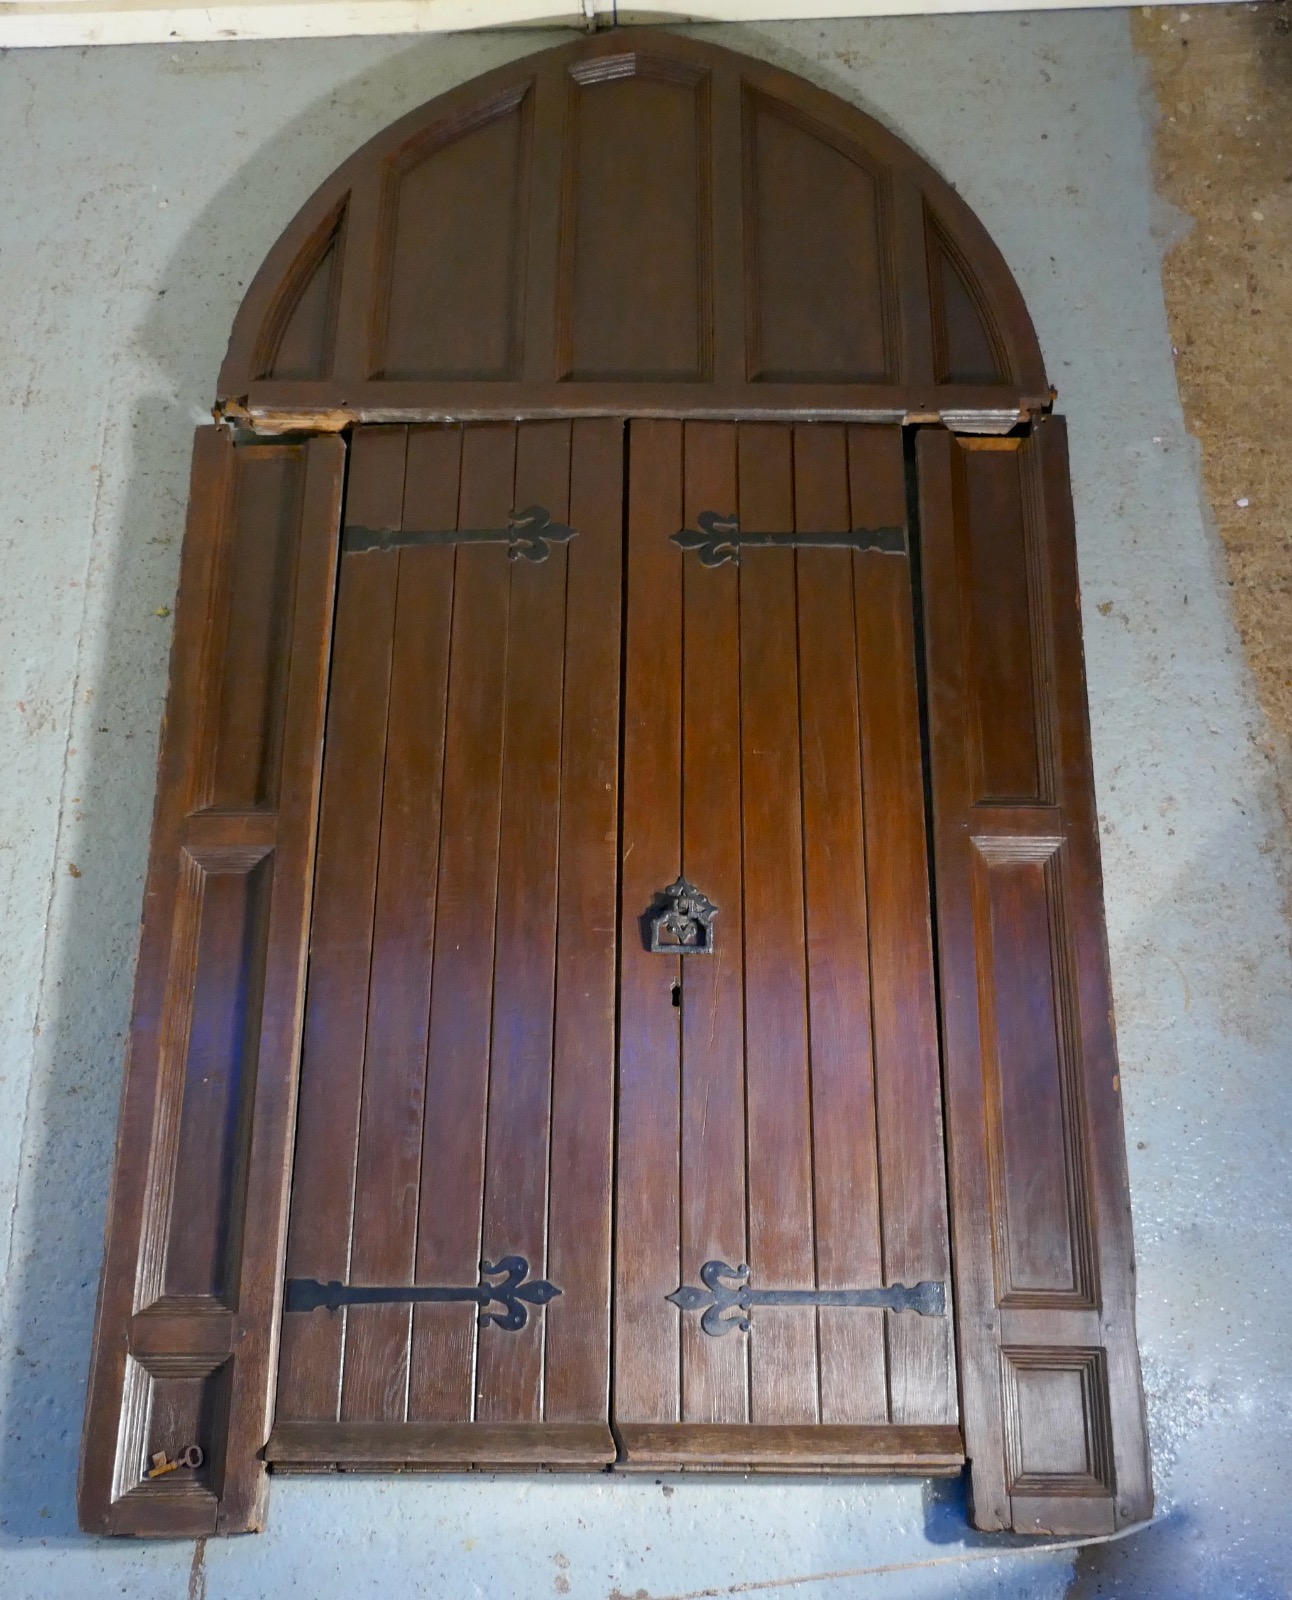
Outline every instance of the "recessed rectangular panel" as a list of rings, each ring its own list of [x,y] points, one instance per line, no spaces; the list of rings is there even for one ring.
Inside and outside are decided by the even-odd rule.
[[[560,375],[573,379],[703,379],[709,376],[712,340],[708,82],[704,77],[668,78],[639,74],[571,84],[571,115],[574,133],[567,150],[558,321]]]
[[[235,527],[224,573],[224,634],[216,643],[222,659],[213,766],[207,794],[198,798],[217,808],[230,808],[274,804],[287,688],[287,641],[291,630],[297,545],[305,462],[299,446],[249,447],[236,453],[232,478]]]
[[[373,376],[389,379],[502,379],[518,375],[520,357],[519,310],[523,276],[528,167],[530,100],[513,96],[469,125],[409,151],[389,172],[384,259],[378,281],[384,285],[384,297],[378,304]]]
[[[271,874],[271,860],[221,862],[217,857],[198,863],[187,857],[181,878],[194,923],[188,1013],[172,1021],[172,1045],[183,1048],[183,1085],[180,1097],[175,1174],[162,1289],[166,1296],[224,1296],[229,1292],[228,1271],[233,1192],[242,1155],[244,1115],[254,1074],[259,1012],[258,987],[262,965]]]
[[[1016,448],[979,448],[977,441],[961,442],[954,457],[964,515],[961,530],[961,579],[968,620],[967,641],[973,683],[977,756],[977,802],[1048,801],[1051,791],[1044,704],[1037,680],[1041,641],[1035,636],[1037,621],[1032,603],[1029,543],[1026,530],[1029,511],[1020,455]]]
[[[990,951],[990,983],[982,996],[983,1051],[991,1093],[988,1104],[989,1144],[997,1202],[995,1206],[998,1291],[1002,1305],[1092,1303],[1084,1150],[1080,1142],[1080,1065],[1071,1017],[1061,889],[1062,845],[1057,839],[976,838],[976,896],[985,947]]]
[[[1102,1349],[1027,1347],[1007,1347],[1001,1350],[1005,1416],[1007,1481],[1012,1495],[1032,1495],[1108,1496],[1114,1489],[1106,1357]]]
[[[745,110],[745,213],[747,318],[749,326],[749,378],[773,382],[889,382],[893,361],[896,309],[887,257],[891,248],[884,182],[857,155],[775,103],[750,95]]]

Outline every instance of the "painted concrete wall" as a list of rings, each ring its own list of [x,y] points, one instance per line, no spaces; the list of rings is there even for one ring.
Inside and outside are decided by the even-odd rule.
[[[1292,1448],[1287,1121],[1292,1104],[1292,987],[1279,875],[1287,844],[1276,827],[1259,727],[1177,398],[1161,296],[1155,229],[1172,227],[1151,194],[1146,147],[1150,124],[1124,14],[1081,14],[740,26],[721,35],[850,97],[897,129],[955,182],[995,235],[1027,295],[1071,425],[1095,743],[1141,1278],[1140,1319],[1160,1491],[1157,1525],[1122,1542],[1080,1552],[1010,1549],[968,1533],[957,1490],[849,1481],[727,1483],[548,1479],[298,1480],[277,1483],[266,1535],[210,1545],[94,1543],[76,1533],[72,1489],[127,1017],[192,425],[202,418],[239,292],[297,204],[362,140],[424,98],[545,40],[507,36],[11,53],[0,57],[0,484],[0,875],[0,1264],[0,1593],[10,1600],[71,1596],[205,1597],[558,1595],[593,1600],[784,1592],[825,1600],[875,1596],[1275,1597],[1292,1593],[1292,1532],[1286,1516]]]

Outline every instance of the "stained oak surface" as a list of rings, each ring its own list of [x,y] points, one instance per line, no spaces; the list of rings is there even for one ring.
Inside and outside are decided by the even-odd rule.
[[[360,1285],[476,1286],[483,1261],[518,1255],[562,1292],[515,1331],[479,1321],[473,1301],[287,1311],[272,1456],[290,1458],[295,1424],[458,1425],[416,1437],[478,1442],[469,1460],[607,1460],[610,1170],[614,1050],[615,918],[622,431],[615,423],[557,423],[528,426],[363,430],[355,437],[346,526],[439,533],[440,542],[343,554],[333,663],[287,1276]],[[578,533],[538,562],[515,558],[506,536],[513,509],[538,504]],[[494,540],[448,539],[457,529],[497,531]]]
[[[618,29],[509,65],[406,116],[337,169],[278,241],[241,306],[219,385],[222,417],[260,430],[254,441],[199,432],[127,1074],[87,1411],[80,1506],[87,1530],[195,1536],[262,1525],[266,1466],[598,1466],[622,1447],[622,1466],[946,1471],[967,1456],[978,1527],[1105,1533],[1147,1515],[1151,1497],[1133,1312],[1134,1278],[1063,438],[1029,318],[1000,254],[953,189],[885,128],[800,78],[696,40]],[[511,1331],[479,1322],[473,1300],[281,1312],[285,1277],[476,1290],[482,1262],[513,1254],[561,1290]],[[943,1317],[832,1305],[755,1305],[749,1331],[715,1338],[668,1297],[714,1259],[750,1268],[753,1290],[812,1296],[920,1280],[955,1288]],[[680,870],[718,903],[715,955],[649,955],[640,917]],[[710,510],[770,537],[733,563],[706,564],[672,540]],[[510,516],[540,502],[572,534],[534,564],[505,532]],[[344,514],[363,535],[338,542],[346,440],[314,436],[360,424]],[[837,546],[858,525],[901,531],[906,552]],[[148,1479],[150,1456],[197,1442],[205,1464]],[[938,957],[946,1183],[931,949]]]
[[[278,1469],[523,1467],[791,1471],[950,1472],[969,1459],[977,1525],[1076,1534],[1124,1527],[1151,1505],[1133,1318],[1133,1282],[1061,424],[1009,441],[922,435],[912,462],[895,427],[655,421],[368,428],[356,434],[340,538],[341,444],[240,445],[200,435],[136,1025],[87,1422],[81,1516],[98,1531],[196,1534],[259,1525],[268,1463]],[[650,951],[645,912],[681,872],[718,905],[711,955]],[[715,1260],[750,1276],[749,1329],[709,1333],[687,1296]],[[481,1265],[512,1255],[546,1285],[509,1330],[477,1314]],[[945,1315],[828,1303],[841,1293],[918,1282],[941,1289]],[[384,1290],[382,1303],[302,1310],[293,1287],[308,1279]],[[149,1480],[151,1455],[202,1448],[202,1466]],[[926,696],[932,855],[927,851],[920,712]],[[930,908],[935,899],[941,994],[941,1093]],[[400,1287],[450,1291],[413,1306]]]
[[[1151,1496],[1133,1310],[1134,1271],[1082,668],[1075,560],[1063,422],[1048,418],[1028,438],[986,441],[929,431],[918,443],[925,629],[928,643],[930,756],[941,961],[949,1168],[960,1318],[962,1396],[976,1525],[1025,1531],[1106,1532],[1149,1515]]]
[[[995,247],[952,188],[898,139],[855,108],[768,64],[659,29],[621,29],[503,67],[412,112],[352,157],[307,204],[266,261],[243,303],[220,378],[220,400],[264,427],[423,419],[582,415],[924,417],[984,410],[1008,422],[1049,403],[1043,363],[1025,308]]]
[[[763,547],[710,567],[673,538],[714,510],[757,532],[827,534],[906,523],[900,430],[658,423],[511,426],[361,429],[354,442],[346,526],[388,530],[394,549],[349,551],[341,559],[287,1276],[358,1286],[474,1286],[483,1260],[518,1254],[562,1293],[515,1332],[480,1323],[472,1301],[286,1311],[272,1460],[287,1465],[371,1460],[405,1437],[410,1463],[608,1460],[608,1419],[620,1425],[627,1465],[683,1463],[887,1466],[928,1462],[929,1444],[903,1443],[904,1427],[940,1428],[939,1465],[959,1460],[949,1317],[850,1307],[764,1306],[749,1332],[714,1336],[668,1298],[712,1259],[750,1266],[754,1287],[811,1292],[948,1280],[909,561],[905,553]],[[649,953],[642,919],[680,871],[720,906],[714,957]],[[512,510],[535,503],[576,531],[539,563],[513,557],[505,537]],[[607,1275],[615,1214],[613,1302]]]
[[[713,1259],[749,1266],[755,1289],[843,1289],[947,1279],[948,1254],[909,566],[905,555],[843,549],[758,548],[711,568],[671,537],[714,510],[756,533],[842,533],[860,526],[905,526],[905,483],[900,430],[641,422],[631,425],[625,699],[622,989],[614,1401],[628,1462],[697,1461],[837,1461],[839,1425],[955,1424],[956,1408],[950,1320],[861,1308],[755,1308],[750,1333],[710,1336],[664,1298]],[[682,871],[719,906],[713,956],[654,955],[628,932],[656,892]]]

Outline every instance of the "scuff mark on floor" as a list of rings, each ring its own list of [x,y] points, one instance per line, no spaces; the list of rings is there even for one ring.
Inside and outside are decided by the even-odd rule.
[[[203,1537],[196,1540],[189,1576],[186,1600],[207,1600],[207,1578],[205,1566],[205,1559],[207,1540]]]

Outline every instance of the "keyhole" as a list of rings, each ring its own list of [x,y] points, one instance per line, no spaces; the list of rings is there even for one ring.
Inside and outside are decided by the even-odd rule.
[[[673,1007],[680,1008],[682,1003],[682,986],[680,980],[674,980],[671,986],[671,997]]]

